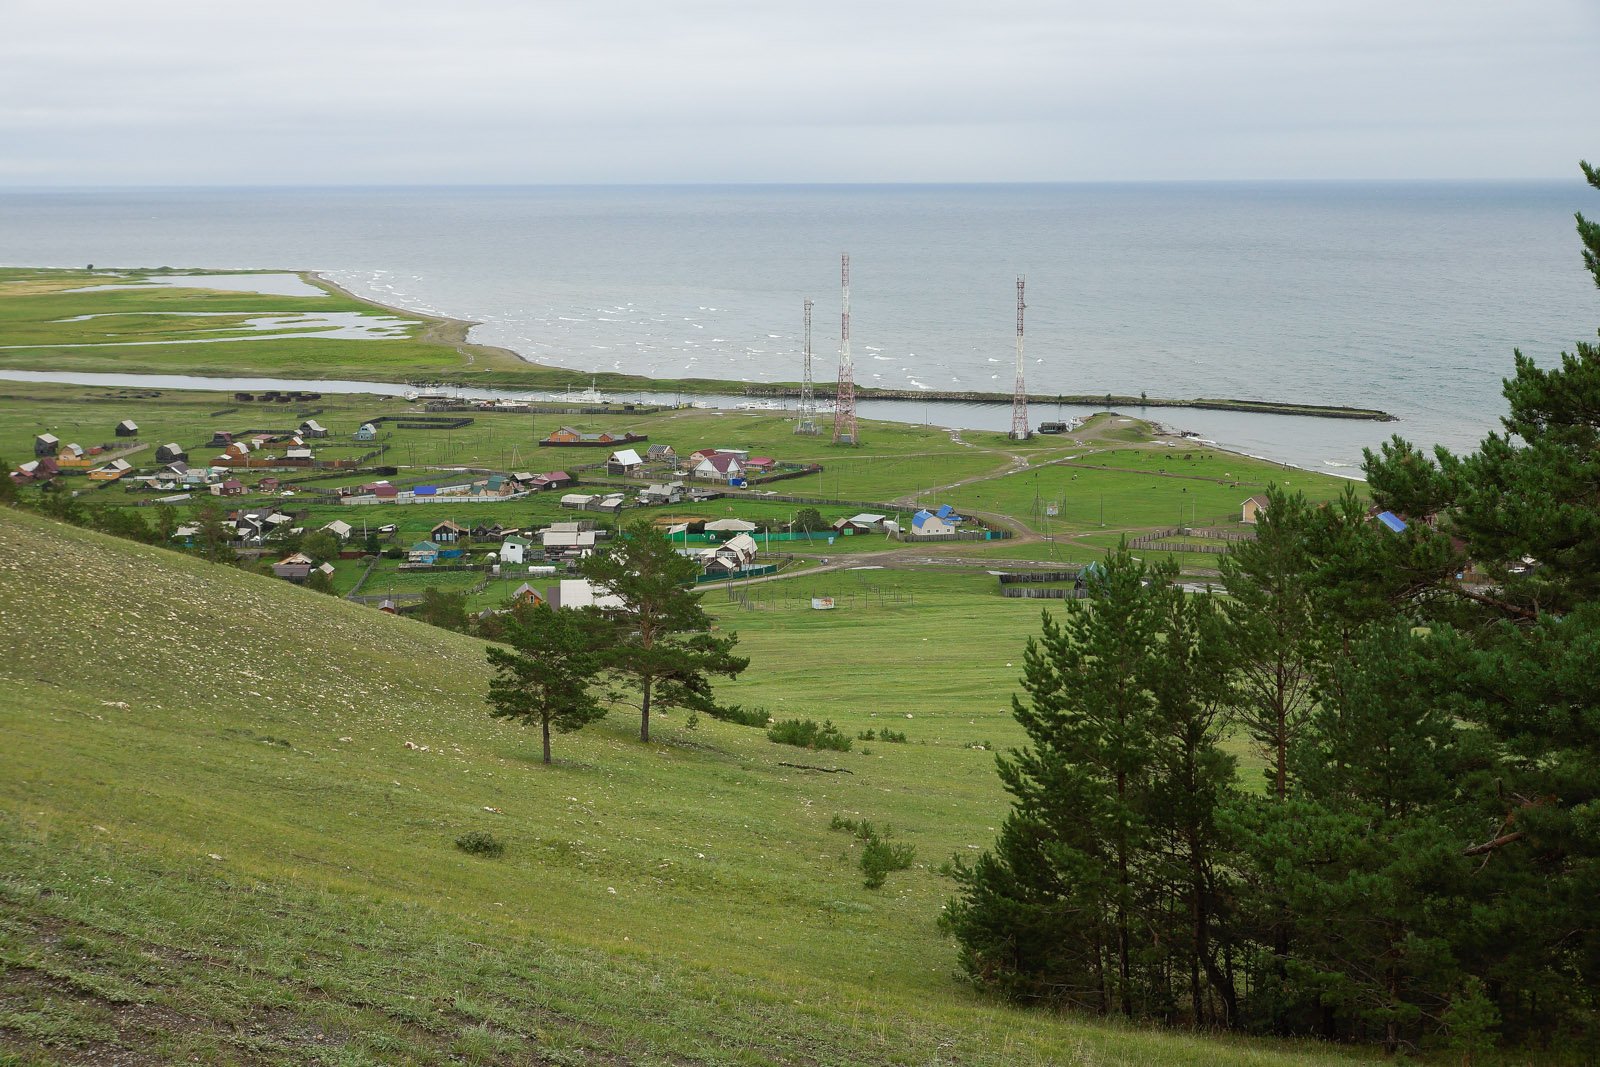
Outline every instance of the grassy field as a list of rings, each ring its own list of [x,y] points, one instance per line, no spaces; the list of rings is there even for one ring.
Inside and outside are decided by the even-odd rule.
[[[952,886],[935,870],[946,857],[986,846],[1006,807],[984,745],[1020,740],[1005,707],[1023,637],[1036,626],[1036,606],[999,600],[987,575],[848,571],[769,585],[749,606],[712,592],[706,601],[754,661],[731,695],[783,715],[829,716],[852,732],[891,724],[909,739],[825,756],[774,746],[757,730],[666,717],[653,746],[639,746],[626,708],[585,733],[557,738],[555,767],[539,767],[534,736],[487,718],[480,643],[223,567],[6,512],[0,514],[0,633],[13,651],[0,668],[0,993],[0,1063],[116,1062],[301,1063],[1269,1064],[1354,1062],[1356,1052],[1156,1033],[1004,1007],[973,995],[954,979],[954,951],[933,923]],[[835,813],[884,823],[917,848],[917,864],[875,892],[863,888],[845,837],[826,828]],[[500,860],[463,855],[451,842],[466,830],[489,830],[509,845]],[[837,597],[835,612],[814,612],[799,599],[816,591]],[[843,767],[852,774],[826,774],[780,766],[784,761]]]

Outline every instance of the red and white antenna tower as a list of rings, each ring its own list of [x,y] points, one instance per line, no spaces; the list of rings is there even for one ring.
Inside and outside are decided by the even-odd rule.
[[[835,402],[833,440],[835,444],[859,445],[858,439],[852,357],[850,343],[850,287],[849,254],[841,255],[841,276],[842,300],[839,372]]]
[[[1016,367],[1010,438],[1016,440],[1027,440],[1031,435],[1028,416],[1027,395],[1024,377],[1024,341],[1025,277],[1019,277],[1016,284],[1017,294],[1016,335]]]
[[[807,298],[804,302],[804,328],[803,373],[795,434],[815,435],[819,432],[815,420],[816,407],[814,397],[813,378],[812,331],[812,317],[813,301]]]

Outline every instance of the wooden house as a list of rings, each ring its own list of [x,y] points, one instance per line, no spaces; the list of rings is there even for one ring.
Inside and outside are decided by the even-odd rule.
[[[11,472],[10,477],[14,484],[23,485],[48,481],[60,472],[55,458],[46,456],[23,463],[15,471]]]
[[[882,531],[887,517],[881,514],[861,513],[847,518],[842,518],[834,522],[831,527],[837,534],[846,535],[864,534]]]
[[[565,471],[551,471],[534,476],[529,484],[530,489],[537,491],[566,488],[577,483],[576,479]]]
[[[54,434],[42,433],[35,437],[34,444],[34,457],[52,457],[56,456],[60,446],[60,441]]]
[[[526,562],[527,551],[531,546],[530,540],[519,536],[508,536],[501,543],[498,558],[501,563],[516,564],[522,564]]]
[[[435,525],[430,532],[430,540],[440,544],[457,542],[463,534],[467,534],[467,529],[451,521],[447,520]]]
[[[332,533],[342,542],[348,541],[353,532],[353,526],[341,520],[333,520],[319,530]]]
[[[313,560],[303,553],[297,552],[273,564],[272,568],[276,577],[298,582],[305,581],[309,576],[313,566]]]
[[[177,461],[186,461],[188,457],[186,451],[180,444],[174,442],[162,445],[157,448],[155,455],[156,461],[162,463],[171,463]]]
[[[115,428],[115,435],[118,437],[137,437],[139,429],[136,423],[130,419],[124,419],[117,424]]]
[[[1244,501],[1241,506],[1241,522],[1247,524],[1256,524],[1262,511],[1267,508],[1269,502],[1267,497],[1263,495],[1253,495]]]
[[[329,431],[313,419],[307,419],[300,424],[298,431],[303,438],[325,438],[329,436]]]
[[[96,481],[114,481],[120,479],[132,470],[132,466],[125,460],[117,458],[104,466],[88,471],[88,479]]]
[[[408,551],[408,563],[434,565],[439,557],[439,547],[430,541],[422,541],[412,545]]]
[[[677,457],[675,451],[670,444],[659,443],[648,446],[645,458],[648,463],[674,463]]]
[[[354,436],[357,441],[374,441],[377,435],[377,427],[372,423],[368,422],[361,425],[356,431]]]
[[[633,477],[642,474],[643,460],[635,449],[621,449],[612,453],[608,459],[606,466],[607,475],[614,476]]]

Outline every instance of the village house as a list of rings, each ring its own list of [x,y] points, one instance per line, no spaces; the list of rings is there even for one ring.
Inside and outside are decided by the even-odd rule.
[[[531,546],[528,539],[518,536],[508,536],[501,543],[498,557],[500,562],[506,564],[522,564],[526,562],[527,551]]]
[[[532,478],[529,484],[530,490],[541,491],[565,488],[576,484],[576,479],[565,471],[553,471],[540,474]]]
[[[758,529],[757,524],[749,521],[730,517],[711,521],[704,523],[703,529],[706,534],[747,534],[752,533]]]
[[[413,564],[434,565],[439,557],[439,546],[430,541],[422,541],[413,544],[408,551],[408,562]]]
[[[398,488],[387,482],[381,482],[374,485],[372,493],[380,502],[385,501],[395,501],[398,497],[399,492]]]
[[[35,457],[54,457],[57,453],[61,442],[54,434],[42,433],[35,437],[34,444],[34,451]]]
[[[275,576],[292,581],[303,582],[309,577],[313,564],[313,560],[303,553],[297,552],[272,565],[272,569]]]
[[[353,526],[341,520],[334,520],[320,528],[320,530],[332,533],[342,542],[348,541],[353,532]]]
[[[556,524],[540,532],[540,539],[545,559],[552,562],[570,559],[582,558],[594,550],[597,538],[596,532],[592,530],[580,530],[558,529],[557,526],[567,526],[572,524]]]
[[[751,565],[755,560],[759,550],[757,543],[748,533],[741,533],[724,543],[712,546],[698,553],[699,562],[708,575],[732,575]]]
[[[644,505],[674,504],[682,501],[685,493],[684,484],[680,480],[665,484],[653,484],[640,491],[638,495],[639,502]]]
[[[608,459],[606,466],[606,473],[611,476],[635,477],[642,473],[643,461],[636,450],[630,449],[624,449],[613,452]]]
[[[459,540],[462,534],[467,533],[467,529],[451,521],[447,520],[435,525],[430,532],[430,540],[437,543],[453,543]]]
[[[88,471],[88,479],[98,481],[114,481],[121,478],[132,470],[132,466],[126,460],[116,459],[101,467]]]
[[[176,461],[186,461],[188,457],[186,451],[180,444],[174,442],[162,445],[157,448],[155,455],[156,462],[169,463]]]
[[[118,437],[137,437],[139,430],[137,425],[132,419],[124,419],[117,424],[115,428],[115,435]]]
[[[691,470],[692,477],[702,480],[727,482],[743,476],[743,465],[740,457],[730,452],[718,452],[700,459]]]
[[[552,608],[579,608],[592,606],[604,609],[619,609],[625,606],[621,598],[615,594],[598,589],[589,579],[561,579],[558,585],[550,587],[546,595],[546,601]]]
[[[546,594],[525,581],[518,586],[511,595],[511,601],[515,604],[527,604],[531,606],[547,604]]]
[[[616,442],[619,438],[607,432],[595,433],[582,433],[570,427],[563,426],[551,432],[543,443],[550,444],[607,444]]]
[[[1244,501],[1241,506],[1241,523],[1250,524],[1258,523],[1260,514],[1267,508],[1269,502],[1267,497],[1263,495],[1253,495]]]
[[[948,535],[957,532],[955,524],[933,513],[924,509],[916,512],[913,516],[909,535],[914,538],[919,537],[930,537]]]
[[[210,489],[212,495],[227,496],[243,495],[246,491],[242,482],[235,478],[230,478],[222,482],[213,484]]]
[[[354,434],[355,440],[359,441],[368,442],[375,440],[377,433],[377,427],[372,423],[368,422],[361,425]]]
[[[648,446],[645,458],[648,463],[674,463],[677,457],[675,451],[670,444],[658,443]]]
[[[832,530],[841,535],[865,534],[882,531],[887,517],[881,514],[861,513],[850,517],[837,520],[832,524]]]
[[[327,438],[330,432],[313,419],[307,419],[300,424],[298,431],[301,436],[308,438]]]
[[[59,468],[54,458],[46,456],[22,464],[9,475],[15,484],[21,485],[47,481],[59,474]]]
[[[471,528],[470,535],[474,541],[498,541],[509,535],[516,533],[515,529],[508,529],[497,523],[485,523],[481,522]]]
[[[272,493],[277,492],[281,483],[277,477],[271,476],[267,476],[260,479],[256,486],[257,491],[264,493]]]
[[[752,457],[743,462],[747,477],[769,473],[776,467],[776,460],[770,457],[761,456],[759,457]]]
[[[233,442],[234,436],[231,432],[219,430],[214,432],[212,437],[208,442],[206,447],[224,448]]]
[[[59,466],[83,465],[87,462],[86,451],[82,445],[75,443],[68,443],[59,447],[56,457]]]

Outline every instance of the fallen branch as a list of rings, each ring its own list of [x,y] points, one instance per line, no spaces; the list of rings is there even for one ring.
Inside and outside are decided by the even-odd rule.
[[[800,769],[814,770],[826,773],[840,773],[853,774],[852,770],[844,768],[832,768],[785,762],[779,762],[778,766]]]
[[[1511,833],[1505,834],[1491,840],[1464,850],[1462,856],[1474,856],[1491,852],[1495,849],[1522,839],[1525,835],[1525,831],[1516,831]]]

